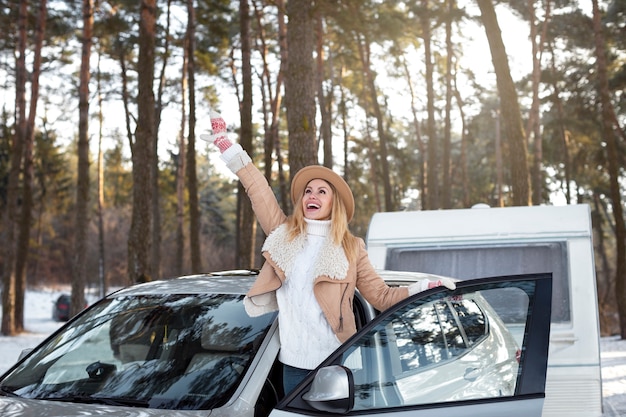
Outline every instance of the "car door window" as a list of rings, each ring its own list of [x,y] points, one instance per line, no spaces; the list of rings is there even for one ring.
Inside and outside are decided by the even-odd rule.
[[[476,302],[472,300],[463,300],[456,302],[452,302],[451,305],[455,312],[459,320],[460,326],[467,344],[470,347],[488,335],[487,318]]]
[[[413,370],[424,369],[428,366],[433,366],[459,355],[464,351],[466,346],[459,326],[448,304],[444,302],[437,302],[419,309],[412,309],[390,322],[386,330],[386,334],[391,334],[392,341],[397,345],[399,357],[399,370],[405,372]]]
[[[467,298],[454,302],[463,314],[473,338],[471,343],[461,326],[457,313],[453,308],[450,300],[432,301],[416,306],[409,304],[396,312],[369,332],[360,342],[355,344],[342,365],[351,369],[354,376],[355,386],[355,399],[354,410],[369,409],[373,407],[393,407],[440,402],[476,399],[495,396],[513,396],[517,379],[519,347],[514,338],[503,324],[494,317],[489,318],[490,334],[485,334],[487,327],[487,318],[476,303],[486,303],[479,293],[469,293],[462,296]],[[365,371],[374,364],[377,372]],[[354,361],[355,354],[361,359],[361,363]],[[520,296],[527,297],[522,291]],[[477,338],[476,333],[483,333]]]
[[[351,412],[357,413],[422,408],[431,405],[438,407],[447,403],[454,407],[469,401],[503,402],[510,410],[512,397],[522,398],[530,394],[542,402],[547,362],[551,288],[550,274],[537,274],[538,276],[482,280],[476,285],[461,283],[456,291],[437,290],[415,296],[384,312],[350,341],[329,358],[325,365],[339,365],[350,374]],[[509,299],[515,299],[515,308],[522,306],[524,314],[509,315],[505,321],[487,301],[504,295]],[[306,407],[305,399],[316,398],[310,387],[302,389],[303,398],[296,397],[290,405],[297,408]],[[542,408],[533,403],[534,410]]]

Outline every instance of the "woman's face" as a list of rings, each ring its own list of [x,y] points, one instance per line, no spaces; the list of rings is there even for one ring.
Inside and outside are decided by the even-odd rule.
[[[321,179],[312,179],[307,185],[305,189],[302,201],[302,206],[305,218],[313,220],[329,220],[331,216],[333,200],[333,191],[329,183]]]

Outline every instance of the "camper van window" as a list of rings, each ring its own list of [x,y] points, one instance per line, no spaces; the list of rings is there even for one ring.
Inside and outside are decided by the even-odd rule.
[[[456,246],[440,248],[413,247],[391,248],[387,251],[386,269],[402,271],[410,271],[423,272],[452,277],[464,280],[468,279],[507,275],[552,272],[553,278],[552,323],[567,323],[571,321],[570,302],[570,289],[566,242],[547,242],[541,243],[488,246]],[[500,307],[511,309],[506,304]],[[497,305],[493,306],[498,310]]]

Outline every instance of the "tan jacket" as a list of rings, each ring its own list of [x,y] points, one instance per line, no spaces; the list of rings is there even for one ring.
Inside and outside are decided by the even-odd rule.
[[[363,240],[360,238],[360,247],[357,261],[349,263],[341,246],[330,244],[323,248],[315,268],[314,294],[329,323],[339,340],[343,342],[356,332],[355,318],[352,308],[355,289],[357,287],[367,301],[380,311],[385,310],[408,296],[407,287],[390,288],[375,271],[369,260]],[[306,236],[301,236],[290,242],[286,238],[286,218],[264,176],[252,163],[248,163],[236,172],[250,199],[256,216],[263,230],[268,236],[263,246],[262,252],[265,262],[256,281],[244,300],[246,310],[252,317],[278,310],[275,291],[286,281],[285,271],[289,271],[300,248],[305,244]]]

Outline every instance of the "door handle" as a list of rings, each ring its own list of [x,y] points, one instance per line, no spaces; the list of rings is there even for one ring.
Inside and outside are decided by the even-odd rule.
[[[478,368],[473,368],[469,367],[471,368],[466,368],[464,376],[464,379],[471,381],[474,381],[481,374],[481,370]]]

